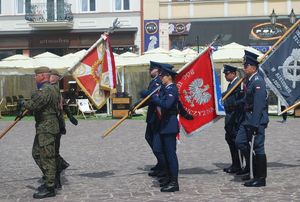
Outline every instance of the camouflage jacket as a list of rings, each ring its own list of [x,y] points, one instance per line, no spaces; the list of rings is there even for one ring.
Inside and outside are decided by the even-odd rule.
[[[36,126],[36,133],[38,134],[47,133],[54,134],[58,134],[59,132],[59,122],[58,118],[60,111],[59,113],[60,98],[54,86],[53,86],[48,83],[44,83],[42,87],[39,89],[33,92],[32,97],[31,95],[31,100],[25,102],[24,105],[25,108],[33,112],[35,119],[36,123],[35,128]]]
[[[56,92],[58,97],[59,97],[59,104],[58,117],[60,132],[62,134],[66,134],[66,127],[65,123],[63,109],[64,109],[63,105],[64,107],[64,101],[62,96],[60,92],[59,84],[57,82],[56,84],[52,84],[52,85],[54,88]]]

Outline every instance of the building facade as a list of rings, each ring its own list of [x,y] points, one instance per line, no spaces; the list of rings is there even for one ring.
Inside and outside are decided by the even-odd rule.
[[[160,43],[156,45],[166,49],[178,48],[176,49],[182,49],[186,46],[202,46],[209,43],[217,34],[222,34],[222,43],[225,44],[232,42],[236,42],[245,45],[255,46],[262,49],[266,46],[272,45],[297,19],[297,14],[300,15],[300,0],[163,0],[144,0],[144,30],[148,29],[145,22],[154,21],[159,28],[157,40]],[[273,19],[278,21],[270,23],[270,15],[274,10]],[[147,45],[145,40],[145,47],[144,51],[147,51]],[[148,35],[145,35],[146,40]]]
[[[111,41],[114,52],[121,53],[126,51],[139,52],[141,44],[141,8],[140,0],[0,0],[0,59],[15,54],[24,54],[30,56],[34,56],[43,52],[48,51],[61,56],[82,49],[87,49],[95,42],[99,39],[100,35],[110,27],[116,17],[120,22],[121,27],[111,34]]]

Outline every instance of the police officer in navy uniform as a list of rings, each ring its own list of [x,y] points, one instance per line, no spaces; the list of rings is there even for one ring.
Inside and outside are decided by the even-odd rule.
[[[156,107],[154,103],[149,100],[149,101],[142,105],[140,108],[147,106],[148,106],[147,116],[146,119],[147,125],[146,129],[145,138],[154,154],[157,160],[157,165],[152,168],[153,172],[150,172],[149,175],[154,177],[160,175],[160,173],[164,170],[165,164],[165,160],[164,155],[162,149],[160,138],[158,131],[159,120],[158,119],[156,111]],[[152,78],[152,79],[149,84],[147,90],[143,90],[140,94],[142,99],[146,97],[150,94],[161,85],[161,80],[158,75],[160,67],[162,64],[157,62],[151,61],[150,62],[149,73]],[[130,110],[131,110],[141,101],[139,101],[133,105]]]
[[[238,151],[235,144],[236,135],[243,115],[243,105],[239,104],[238,101],[243,98],[243,92],[240,86],[238,86],[224,101],[224,106],[226,115],[225,118],[225,139],[228,144],[230,151],[232,163],[229,167],[222,169],[227,173],[236,173],[241,170],[241,167],[239,159]],[[229,82],[227,89],[222,95],[226,95],[239,80],[236,73],[237,68],[229,65],[224,65],[224,70],[223,72],[227,81]]]
[[[265,129],[267,126],[269,121],[268,117],[267,94],[266,88],[266,84],[263,78],[259,72],[257,57],[257,55],[245,50],[244,63],[244,71],[246,75],[246,90],[244,99],[245,105],[244,110],[245,116],[243,121],[240,126],[236,139],[236,144],[246,158],[249,163],[250,157],[250,149],[249,143],[254,135],[255,136],[254,143],[254,148],[255,156],[253,162],[254,178],[244,184],[244,186],[251,187],[260,187],[266,185],[267,167],[267,162],[264,145],[265,139]]]
[[[162,65],[160,76],[162,81],[163,87],[158,94],[153,94],[151,98],[161,112],[161,118],[159,127],[159,131],[162,142],[163,151],[165,155],[167,167],[170,178],[169,182],[161,188],[161,192],[170,192],[179,191],[178,178],[178,161],[176,151],[176,136],[179,131],[178,118],[177,120],[178,110],[179,94],[175,82],[175,77],[177,73],[170,68]]]

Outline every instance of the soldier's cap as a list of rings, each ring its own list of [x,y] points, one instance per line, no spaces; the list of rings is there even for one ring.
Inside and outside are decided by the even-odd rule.
[[[50,75],[55,75],[59,77],[61,76],[57,70],[55,69],[51,69],[50,71]]]
[[[178,73],[172,70],[173,66],[171,65],[163,65],[162,67],[161,65],[160,71],[161,69],[161,73],[158,75],[163,76],[168,76],[168,75],[172,76],[176,76],[177,74]]]
[[[230,72],[236,72],[237,71],[237,67],[232,66],[224,64],[223,66],[224,68],[223,73],[226,74]]]
[[[248,65],[252,65],[258,67],[259,62],[257,61],[258,55],[254,53],[250,52],[246,50],[243,51],[245,52],[243,65],[245,66]]]
[[[152,61],[150,61],[150,63],[149,70],[156,69],[161,69],[163,67],[167,67],[172,69],[173,67],[173,66],[169,64],[156,62]]]
[[[39,67],[34,70],[35,74],[46,73],[50,73],[50,69],[48,67],[44,66],[40,67]]]

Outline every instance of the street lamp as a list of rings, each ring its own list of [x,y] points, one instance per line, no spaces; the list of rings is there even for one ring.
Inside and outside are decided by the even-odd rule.
[[[292,9],[290,14],[288,16],[290,20],[290,23],[293,24],[297,21],[296,20],[297,16],[295,14],[293,9]]]
[[[277,16],[278,17],[275,12],[274,9],[273,10],[270,16],[269,15],[271,22],[271,24],[275,25],[277,20]]]

